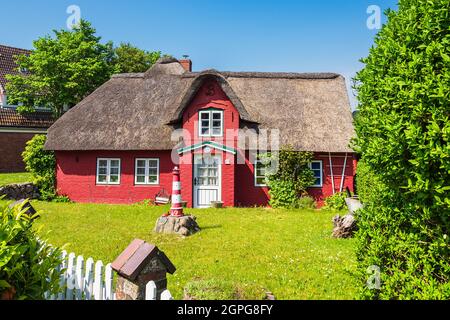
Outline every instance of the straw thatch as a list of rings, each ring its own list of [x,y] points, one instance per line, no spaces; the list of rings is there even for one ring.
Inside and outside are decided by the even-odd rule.
[[[49,130],[46,148],[52,150],[171,150],[175,144],[171,139],[171,133],[173,129],[181,126],[182,112],[189,104],[204,81],[213,78],[217,81],[239,112],[241,120],[241,127],[253,127],[259,129],[279,129],[281,134],[281,144],[292,144],[296,149],[320,152],[352,152],[348,145],[353,133],[352,116],[344,78],[338,74],[328,73],[268,73],[246,72],[221,72],[209,70],[200,73],[186,72],[174,58],[163,58],[145,73],[116,75],[60,118]]]

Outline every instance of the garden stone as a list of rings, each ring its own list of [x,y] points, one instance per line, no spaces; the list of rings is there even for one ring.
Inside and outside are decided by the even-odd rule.
[[[357,229],[357,226],[355,217],[351,214],[348,214],[342,217],[338,215],[337,215],[332,219],[334,226],[333,233],[333,237],[338,238],[348,238],[352,237],[354,233]]]
[[[201,230],[196,221],[196,217],[191,215],[189,216],[176,217],[174,216],[165,216],[161,217],[157,220],[155,228],[155,232],[159,233],[168,234],[178,234],[182,236],[189,236]]]

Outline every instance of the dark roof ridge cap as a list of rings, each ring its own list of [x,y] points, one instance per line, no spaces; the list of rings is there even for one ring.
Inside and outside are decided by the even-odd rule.
[[[120,74],[115,74],[110,77],[112,78],[143,78],[145,77],[145,73],[118,73]]]
[[[315,72],[306,73],[284,72],[244,72],[222,71],[218,71],[214,69],[210,69],[199,72],[188,72],[182,75],[182,77],[187,78],[195,78],[199,76],[208,74],[215,75],[219,75],[225,78],[266,78],[289,79],[305,79],[314,80],[331,79],[335,79],[343,76],[337,73],[327,72]]]

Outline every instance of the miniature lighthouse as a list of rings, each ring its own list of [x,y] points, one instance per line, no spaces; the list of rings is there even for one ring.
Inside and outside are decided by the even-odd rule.
[[[181,192],[180,169],[176,166],[173,171],[172,195],[172,205],[170,211],[170,215],[173,217],[184,217],[183,210]]]
[[[182,202],[181,189],[180,171],[178,167],[173,168],[173,176],[171,204],[171,208],[169,214],[165,214],[159,218],[156,223],[155,232],[160,233],[164,233],[169,234],[173,233],[178,234],[184,236],[188,236],[200,231],[200,227],[198,225],[196,221],[196,217],[191,215],[184,215]]]

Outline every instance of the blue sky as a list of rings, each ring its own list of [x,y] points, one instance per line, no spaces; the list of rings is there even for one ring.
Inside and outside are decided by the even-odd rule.
[[[366,11],[370,5],[377,5],[383,11],[389,8],[396,9],[397,0],[354,0],[288,1],[186,0],[182,1],[142,0],[117,1],[97,0],[41,0],[37,1],[21,0],[9,1],[1,0],[2,24],[0,31],[0,44],[32,49],[32,40],[50,33],[52,29],[66,28],[66,21],[69,16],[65,11],[70,4],[80,6],[82,18],[90,20],[104,41],[111,40],[115,43],[128,42],[147,50],[159,50],[179,58],[187,53],[193,61],[195,71],[212,68],[225,71],[338,72],[349,80],[362,66],[358,60],[367,55],[377,31],[367,28],[366,22],[370,15]]]

